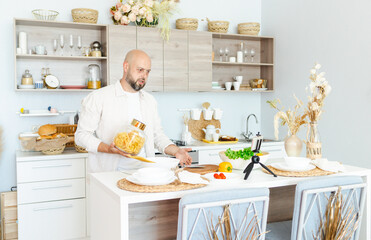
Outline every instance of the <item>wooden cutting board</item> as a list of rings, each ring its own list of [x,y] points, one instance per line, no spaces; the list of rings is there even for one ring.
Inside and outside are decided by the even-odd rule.
[[[219,167],[218,165],[206,164],[202,165],[196,165],[198,166],[202,166],[202,168],[197,168],[185,167],[184,170],[194,173],[197,173],[203,175],[208,173],[217,172],[217,171]]]

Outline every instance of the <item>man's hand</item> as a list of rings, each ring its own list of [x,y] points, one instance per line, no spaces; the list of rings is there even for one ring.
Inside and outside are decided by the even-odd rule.
[[[106,144],[102,142],[101,142],[98,147],[98,152],[102,152],[115,154],[119,154],[126,157],[129,157],[129,154],[123,152],[116,148],[114,143],[111,143],[111,145]]]
[[[175,153],[175,157],[180,160],[180,164],[183,166],[184,165],[190,165],[192,163],[192,159],[190,155],[187,153],[193,149],[189,148],[179,148],[179,150]]]

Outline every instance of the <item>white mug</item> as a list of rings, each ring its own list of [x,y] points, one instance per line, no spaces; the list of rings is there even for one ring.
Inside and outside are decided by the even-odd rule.
[[[213,143],[214,142],[218,142],[219,140],[219,138],[220,134],[215,132],[212,134]]]
[[[225,85],[226,90],[229,91],[230,91],[232,86],[232,82],[226,82]]]
[[[235,91],[238,91],[240,87],[240,83],[238,82],[233,82],[233,86]]]
[[[222,117],[223,112],[222,110],[218,108],[214,108],[213,118],[216,120],[220,120]]]
[[[234,76],[233,79],[240,83],[243,81],[243,76]]]
[[[204,120],[211,120],[213,115],[213,110],[209,109],[204,109],[202,110],[203,114]]]
[[[229,60],[229,62],[236,62],[236,57],[230,57]]]
[[[36,47],[35,45],[35,53],[38,55],[46,55],[46,50],[45,46],[41,45],[37,45]]]
[[[38,89],[42,89],[43,87],[43,81],[35,81],[35,88]]]
[[[192,109],[191,110],[191,119],[194,120],[200,120],[201,110],[201,109],[194,108]]]

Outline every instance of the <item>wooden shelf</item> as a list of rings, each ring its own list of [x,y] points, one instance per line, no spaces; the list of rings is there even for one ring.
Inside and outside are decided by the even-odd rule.
[[[260,36],[246,35],[238,34],[220,33],[212,33],[212,37],[214,38],[227,39],[247,40],[252,41],[254,40],[259,41],[263,39],[271,39],[274,37],[266,36]]]
[[[274,66],[274,64],[268,63],[250,63],[242,62],[244,63],[231,62],[227,62],[213,61],[212,64],[219,65],[230,65],[234,66],[233,65],[239,66],[243,65],[241,66]]]
[[[76,56],[66,56],[48,55],[34,55],[36,54],[31,55],[25,54],[27,55],[18,54],[16,55],[17,59],[36,59],[61,60],[83,60],[92,61],[101,60],[105,60],[108,58],[106,57],[94,57]]]
[[[69,28],[77,29],[98,30],[103,30],[105,29],[107,25],[98,24],[82,23],[71,22],[57,21],[40,20],[30,19],[15,19],[15,24],[18,25],[30,26],[45,27]]]
[[[69,111],[63,110],[59,111],[56,113],[51,113],[47,110],[29,110],[29,113],[25,114],[24,113],[16,112],[17,115],[18,113],[20,117],[41,117],[46,116],[44,117],[53,116],[57,116],[65,114],[74,114],[77,112],[75,111]]]
[[[16,92],[90,92],[96,90],[94,89],[15,89]]]

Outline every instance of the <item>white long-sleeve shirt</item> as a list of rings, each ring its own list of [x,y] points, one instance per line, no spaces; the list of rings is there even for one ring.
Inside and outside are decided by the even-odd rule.
[[[85,148],[89,153],[89,164],[88,168],[90,172],[116,171],[119,161],[124,159],[128,169],[140,167],[140,162],[133,159],[129,159],[117,154],[102,153],[97,151],[100,143],[103,142],[110,145],[117,133],[123,130],[125,126],[130,125],[133,118],[128,116],[128,96],[124,91],[119,80],[117,83],[93,92],[83,99],[81,112],[75,136],[75,140],[76,144]],[[173,144],[164,133],[160,121],[157,109],[157,103],[153,96],[141,89],[139,93],[141,118],[146,125],[144,132],[146,135],[146,141],[144,147],[147,158],[155,155],[154,147],[161,152],[164,152],[165,148],[171,144]],[[121,162],[120,166],[124,165]]]

